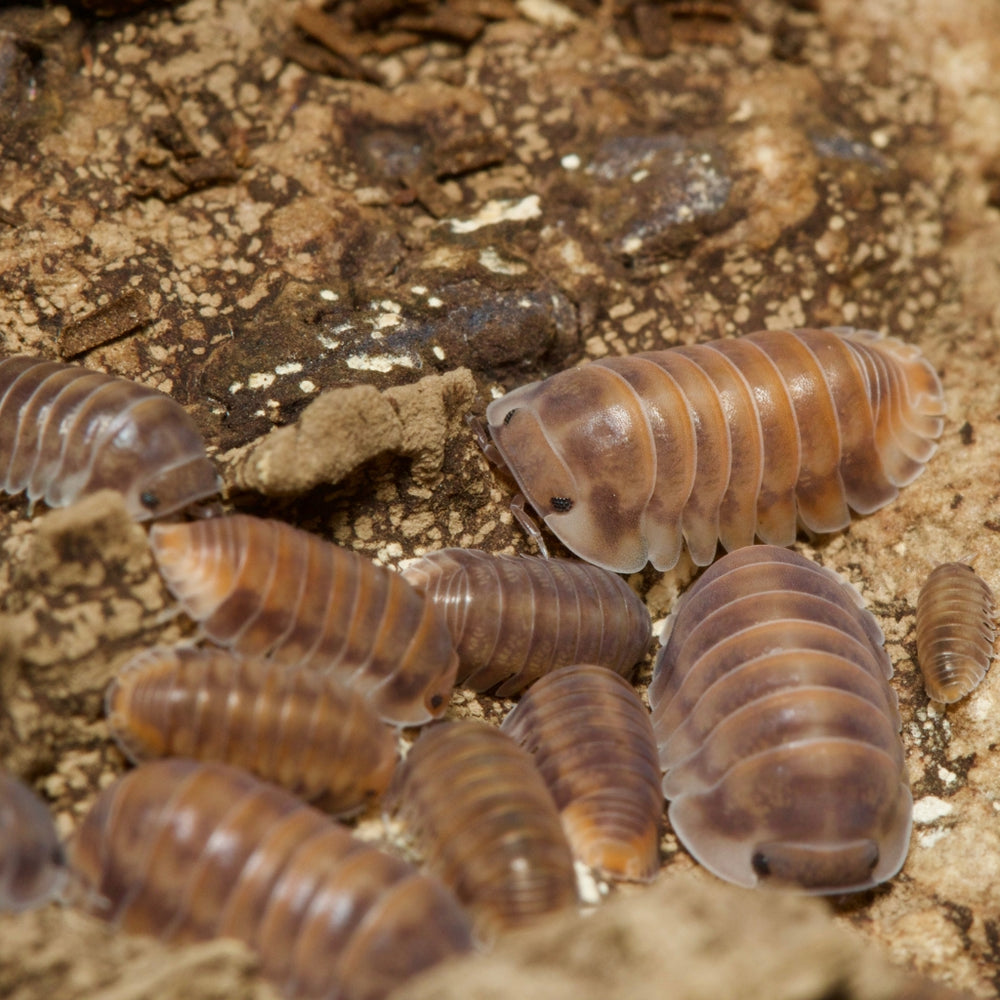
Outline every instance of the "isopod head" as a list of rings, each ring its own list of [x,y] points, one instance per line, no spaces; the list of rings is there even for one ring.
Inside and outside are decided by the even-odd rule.
[[[151,397],[135,405],[105,446],[97,452],[86,490],[87,494],[106,487],[123,491],[127,509],[133,518],[140,521],[168,515],[220,492],[221,481],[212,463],[204,454],[204,444],[192,421],[178,419],[175,403],[168,398]],[[145,476],[138,471],[149,468]],[[135,432],[141,426],[141,435]]]
[[[554,377],[523,386],[490,403],[486,413],[489,432],[526,498],[545,523],[570,550],[588,561],[613,571],[632,571],[643,567],[648,555],[642,529],[643,515],[653,490],[654,442],[634,394],[621,392],[619,400],[607,398],[621,379],[584,368],[572,369],[572,378]],[[586,470],[586,477],[578,476],[573,470]],[[630,435],[629,428],[643,430]]]

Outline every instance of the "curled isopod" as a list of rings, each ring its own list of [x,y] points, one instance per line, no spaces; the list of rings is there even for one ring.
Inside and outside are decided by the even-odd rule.
[[[283,664],[328,672],[365,693],[383,720],[400,724],[419,724],[443,713],[449,701],[457,667],[457,658],[442,613],[398,574],[378,566],[359,555],[280,522],[241,514],[183,524],[155,525],[150,535],[154,556],[171,592],[212,641],[241,653],[271,658]]]
[[[417,873],[410,865],[354,838],[350,831],[285,791],[224,764],[169,759],[143,764],[103,790],[70,844],[70,865],[90,892],[83,906],[123,930],[178,943],[228,936],[241,940],[259,953],[263,972],[291,997],[325,997],[338,1000],[377,1000],[409,977],[470,946],[469,922],[452,895],[436,881]]]
[[[220,479],[205,451],[205,444],[192,419],[178,403],[155,389],[74,365],[17,355],[0,362],[0,467],[0,491],[15,494],[25,491],[31,505],[41,498],[51,507],[62,507],[106,487],[122,492],[129,514],[137,521],[166,515],[219,492]]]
[[[240,657],[228,651],[214,648],[161,647],[139,653],[123,667],[107,691],[106,706],[111,732],[125,753],[135,762],[157,757],[176,756],[232,763],[339,814],[354,811],[385,791],[397,759],[395,740],[362,693],[318,672],[290,668],[272,661]]]
[[[442,608],[459,657],[458,681],[478,692],[496,687],[500,697],[517,693],[551,670],[575,663],[595,663],[626,676],[649,648],[651,633],[650,613],[621,578],[591,565],[570,560],[493,555],[477,550],[451,548],[431,553],[407,567],[403,576]]]
[[[531,753],[556,803],[571,847],[577,858],[607,878],[648,881],[656,875],[659,865],[658,849],[663,806],[656,743],[649,714],[630,684],[615,673],[596,665],[570,665],[546,675],[528,690],[500,728]]]
[[[67,871],[63,849],[48,808],[29,787],[9,773],[0,770],[0,911],[20,911],[39,906],[60,896],[66,881]]]
[[[554,802],[529,754],[498,729],[472,721],[438,723],[423,732],[395,773],[386,808],[396,811],[423,857],[427,868],[440,878],[472,912],[478,929],[485,937],[569,905],[576,901],[576,886],[572,855]]]
[[[664,630],[670,635],[657,660],[649,691],[671,824],[682,843],[698,861],[721,878],[743,885],[794,884],[813,894],[861,891],[892,877],[904,863],[910,834],[912,803],[904,765],[897,700],[887,681],[892,669],[882,646],[882,632],[854,589],[832,573],[790,550],[762,545],[740,549],[715,563],[682,598]]]
[[[991,658],[995,635],[993,594],[989,586],[967,564],[955,562],[938,566],[931,573],[920,591],[916,609],[916,637],[918,660],[928,697],[940,703],[953,703],[969,693],[983,680]]]
[[[780,546],[794,543],[798,523],[813,532],[834,532],[849,524],[849,508],[866,515],[887,503],[923,470],[942,431],[944,406],[941,385],[933,369],[916,348],[868,331],[840,330],[765,331],[688,347],[599,360],[519,388],[488,405],[487,422],[498,453],[543,521],[570,550],[587,561],[618,572],[636,572],[649,561],[660,571],[676,565],[684,539],[696,566],[712,563],[719,542],[730,551],[759,539]]]

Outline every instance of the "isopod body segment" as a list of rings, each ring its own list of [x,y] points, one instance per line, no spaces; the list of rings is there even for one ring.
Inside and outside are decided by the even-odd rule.
[[[66,882],[67,871],[63,849],[50,812],[42,800],[25,783],[0,769],[0,911],[21,911],[41,905],[59,896]]]
[[[734,551],[712,566],[681,599],[665,629],[670,634],[656,662],[649,692],[672,828],[691,855],[719,877],[746,886],[792,883],[813,894],[862,890],[892,877],[904,863],[910,835],[912,804],[904,763],[896,696],[887,682],[891,672],[879,627],[852,586],[802,556],[782,548],[757,545]]]
[[[555,535],[580,558],[618,572],[636,572],[649,561],[660,571],[675,566],[685,542],[696,566],[712,563],[719,542],[730,551],[755,541],[791,546],[799,524],[814,532],[833,532],[848,525],[851,509],[865,515],[888,503],[919,474],[934,452],[943,426],[944,401],[938,376],[915,347],[859,329],[768,331],[654,352],[603,359],[519,388],[490,403],[486,415],[492,440],[528,500]]]
[[[629,683],[604,667],[584,664],[567,666],[546,675],[531,687],[505,719],[500,729],[531,753],[558,807],[565,832],[576,857],[606,878],[644,881],[652,880],[659,868],[659,844],[663,806],[657,749],[649,713]]]
[[[364,557],[280,522],[240,514],[182,524],[154,524],[150,536],[154,556],[169,588],[211,641],[244,654],[267,657],[286,665],[328,672],[365,693],[383,720],[399,724],[420,724],[443,713],[451,696],[458,661],[443,616],[431,601],[418,594],[399,574],[375,565]]]
[[[354,838],[347,829],[288,793],[227,765],[170,759],[143,764],[104,790],[70,842],[70,866],[90,891],[84,905],[96,915],[127,931],[179,943],[225,936],[240,939],[260,954],[263,973],[292,997],[379,1000],[410,976],[470,947],[469,922],[453,897],[436,881],[417,873],[410,865]]]
[[[393,732],[382,722],[362,693],[323,673],[286,667],[273,661],[241,657],[219,648],[161,647],[142,652],[126,663],[108,688],[105,705],[112,734],[126,754],[135,762],[168,755],[220,761],[239,766],[335,813],[354,812],[387,788],[398,756]]]
[[[968,694],[983,680],[991,658],[996,631],[994,598],[991,587],[969,566],[958,561],[937,566],[927,578],[919,594],[916,610],[916,637],[918,660],[928,697],[940,703],[953,703]]]
[[[467,720],[438,723],[424,730],[398,768],[387,798],[387,809],[395,811],[424,860],[425,866],[440,878],[472,912],[478,932],[486,937],[576,902],[576,883],[572,857],[554,801],[528,753],[502,732],[485,724]]]
[[[128,512],[138,521],[166,515],[219,492],[220,481],[193,420],[178,403],[162,393],[126,379],[115,377],[74,365],[17,355],[0,363],[0,491],[15,494],[25,491],[31,505],[41,498],[51,507],[63,507],[86,495],[108,488],[122,492]]]
[[[452,548],[430,553],[407,567],[403,577],[442,608],[459,657],[458,681],[477,692],[495,688],[501,698],[517,693],[551,670],[575,663],[595,663],[627,676],[649,647],[651,632],[650,614],[637,596],[622,579],[595,566],[571,560],[495,555],[477,550]]]

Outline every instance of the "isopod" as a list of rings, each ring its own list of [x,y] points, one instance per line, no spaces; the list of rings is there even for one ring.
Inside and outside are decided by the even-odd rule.
[[[796,884],[810,893],[841,893],[864,889],[891,878],[903,865],[909,840],[912,804],[903,758],[896,697],[888,683],[892,668],[882,646],[882,632],[853,587],[801,555],[782,548],[759,545],[734,551],[712,566],[682,598],[666,627],[670,635],[658,658],[649,692],[672,828],[695,859],[719,877],[749,887],[763,882]]]
[[[478,692],[494,688],[502,698],[520,691],[554,668],[577,663],[595,663],[626,676],[650,646],[651,624],[648,610],[623,580],[597,567],[571,560],[493,555],[477,550],[449,549],[433,552],[410,565],[403,574],[408,581],[442,608],[460,661],[457,681]]]
[[[70,863],[75,873],[91,890],[83,908],[126,931],[180,943],[223,937],[238,938],[259,953],[263,973],[292,997],[325,997],[340,1000],[377,1000],[410,976],[470,947],[469,919],[445,888],[405,863],[353,837],[348,829],[286,792],[227,765],[172,758],[146,763],[104,789],[70,843]]]
[[[69,364],[18,355],[0,362],[0,462],[4,467],[0,490],[12,495],[25,491],[31,505],[41,498],[51,507],[63,507],[86,495],[108,488],[122,492],[129,514],[138,521],[166,515],[219,492],[220,481],[193,420],[179,404],[161,392],[128,380]]]
[[[719,541],[729,551],[753,543],[755,535],[768,544],[792,545],[799,524],[813,532],[834,532],[849,524],[849,508],[863,515],[882,507],[923,470],[943,429],[944,395],[936,373],[914,346],[869,331],[847,330],[769,331],[638,355],[603,359],[519,388],[490,403],[486,419],[497,451],[546,525],[571,551],[587,561],[617,572],[637,572],[650,560],[659,571],[675,566],[684,541],[696,566],[712,563]]]
[[[67,870],[63,849],[48,808],[30,788],[12,775],[0,770],[0,911],[20,911],[39,906],[61,895],[66,882]]]
[[[649,714],[630,684],[604,667],[585,664],[566,666],[541,678],[525,693],[500,728],[531,753],[556,803],[571,847],[579,860],[607,878],[648,881],[656,875],[659,865],[658,851],[663,804],[656,742]]]
[[[530,755],[502,732],[485,724],[467,720],[438,723],[423,732],[397,770],[388,795],[387,809],[396,811],[427,865],[473,913],[478,932],[487,937],[504,928],[514,927],[576,902],[576,884],[572,855],[554,802]]]
[[[168,755],[232,763],[339,814],[355,810],[386,790],[397,760],[395,740],[362,693],[318,672],[294,669],[266,660],[239,657],[228,651],[214,648],[162,647],[142,652],[128,662],[109,686],[105,705],[112,734],[126,754],[135,762]]]
[[[450,698],[458,662],[441,612],[396,573],[375,565],[364,557],[280,522],[242,514],[182,524],[155,525],[149,534],[154,556],[171,592],[211,641],[245,654],[269,657],[280,663],[328,672],[364,692],[384,720],[400,724],[419,724],[443,713]]]
[[[929,698],[940,703],[953,703],[969,693],[983,680],[991,658],[995,635],[993,594],[989,586],[966,564],[954,562],[938,566],[931,573],[920,591],[916,609],[916,637],[918,662]]]

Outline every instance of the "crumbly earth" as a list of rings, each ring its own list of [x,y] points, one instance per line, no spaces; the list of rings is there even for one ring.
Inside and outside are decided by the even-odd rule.
[[[1000,492],[992,477],[1000,447],[1000,8],[977,0],[820,0],[671,5],[487,0],[425,4],[424,19],[364,21],[364,3],[334,5],[320,22],[292,0],[191,0],[100,19],[76,8],[0,10],[0,326],[4,352],[63,357],[163,389],[188,408],[224,467],[228,506],[291,521],[388,564],[446,545],[530,552],[508,509],[513,483],[487,462],[462,418],[505,390],[583,359],[777,327],[845,325],[878,329],[918,344],[942,376],[949,413],[938,455],[895,503],[832,537],[800,542],[801,550],[852,580],[882,624],[895,668],[916,818],[910,853],[901,875],[875,891],[813,905],[729,890],[698,869],[668,831],[657,885],[621,891],[582,923],[555,921],[541,938],[510,938],[492,958],[439,973],[488,997],[586,995],[583,985],[601,982],[603,996],[641,997],[640,982],[684,982],[677,995],[719,996],[720,953],[742,997],[778,995],[744,971],[765,951],[796,962],[800,997],[917,995],[884,972],[885,994],[862,984],[885,961],[982,998],[1000,993],[1000,752],[1000,678],[993,669],[976,693],[945,711],[928,703],[915,666],[914,607],[921,582],[936,563],[968,557],[991,585],[1000,587]],[[101,719],[104,684],[134,649],[190,634],[153,568],[144,534],[111,499],[97,496],[73,509],[29,515],[21,497],[0,502],[0,759],[47,797],[66,836],[103,786],[126,768]],[[0,994],[16,997],[267,996],[245,952],[228,942],[174,953],[148,941],[119,939],[69,910],[0,917]],[[695,573],[687,560],[668,575],[645,571],[631,580],[659,621]],[[679,973],[668,928],[700,922],[705,938]],[[500,721],[508,703],[459,691],[451,712]],[[409,995],[449,995],[444,980]],[[380,823],[368,816],[359,831],[380,837]]]

